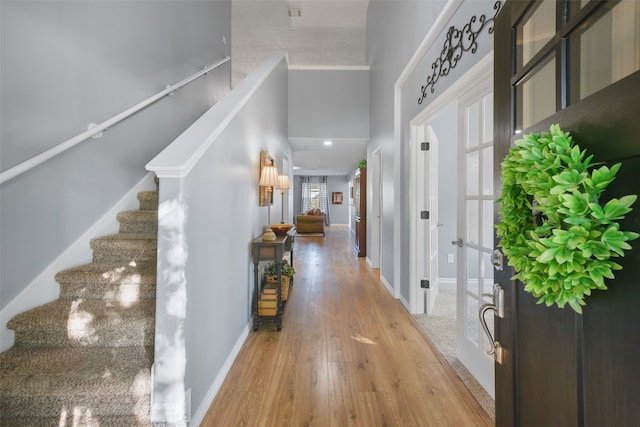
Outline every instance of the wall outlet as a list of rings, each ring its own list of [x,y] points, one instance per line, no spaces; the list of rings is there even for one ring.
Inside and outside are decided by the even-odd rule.
[[[454,254],[448,254],[447,257],[447,262],[451,264],[454,263]]]

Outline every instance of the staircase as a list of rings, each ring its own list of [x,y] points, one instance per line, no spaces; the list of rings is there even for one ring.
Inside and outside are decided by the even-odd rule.
[[[93,263],[58,272],[55,279],[60,285],[60,299],[17,315],[6,326],[15,331],[15,345],[0,355],[0,426],[150,426],[151,369],[154,343],[158,192],[139,192],[140,210],[121,212],[117,215],[120,226],[119,234],[92,239]]]

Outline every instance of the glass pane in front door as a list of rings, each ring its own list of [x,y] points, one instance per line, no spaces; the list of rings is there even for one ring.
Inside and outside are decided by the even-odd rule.
[[[539,4],[533,13],[519,29],[521,34],[519,38],[521,57],[520,66],[527,64],[545,45],[549,41],[555,36],[556,30],[556,4],[555,0],[546,0]]]
[[[579,64],[579,93],[572,94],[572,103],[579,101],[640,69],[640,2],[634,1],[622,1],[600,18],[591,26],[582,32],[576,32],[570,38],[570,45],[578,49],[580,53]]]
[[[523,130],[556,112],[556,62],[554,57],[550,57],[546,64],[539,69],[535,70],[520,83],[516,87],[517,106],[516,111],[516,130]]]

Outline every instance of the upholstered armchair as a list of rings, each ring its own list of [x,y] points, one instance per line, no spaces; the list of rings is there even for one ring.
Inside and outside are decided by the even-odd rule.
[[[324,226],[324,215],[319,209],[315,209],[306,213],[296,215],[296,233],[322,233],[323,237],[325,235]]]

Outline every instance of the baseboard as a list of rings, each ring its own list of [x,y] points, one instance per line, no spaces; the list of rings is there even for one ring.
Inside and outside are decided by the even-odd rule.
[[[403,297],[401,296],[398,298],[404,307],[407,311],[409,313],[411,313],[410,306],[409,302]]]
[[[92,239],[104,235],[112,234],[118,231],[119,225],[116,219],[116,215],[119,211],[138,209],[139,205],[137,198],[137,192],[156,189],[153,173],[149,173],[125,195],[103,216],[34,279],[31,283],[0,311],[0,351],[5,351],[14,345],[14,332],[6,328],[7,322],[16,315],[43,304],[53,301],[59,297],[59,287],[54,278],[59,271],[92,261],[92,251],[89,244]]]
[[[191,418],[191,425],[195,426],[199,426],[205,418],[206,414],[222,385],[233,364],[249,334],[252,325],[248,323],[237,340],[231,352],[228,356],[219,372],[195,413]]]
[[[393,288],[391,285],[385,278],[381,273],[380,275],[380,280],[390,294],[395,298],[397,298],[397,297]]]

